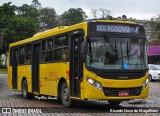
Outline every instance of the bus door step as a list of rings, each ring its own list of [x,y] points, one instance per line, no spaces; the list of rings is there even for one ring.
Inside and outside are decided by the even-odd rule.
[[[34,95],[39,95],[41,93],[37,92],[33,92]]]
[[[79,97],[71,96],[70,97],[70,98],[75,99],[81,100],[80,99]]]

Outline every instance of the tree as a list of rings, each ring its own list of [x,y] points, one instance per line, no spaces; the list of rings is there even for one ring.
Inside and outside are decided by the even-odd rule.
[[[40,2],[37,0],[33,0],[32,3],[32,7],[33,5],[36,9],[37,7],[37,9],[42,7]]]
[[[99,10],[100,14],[100,18],[105,19],[107,19],[105,18],[109,15],[110,17],[110,13],[111,11],[107,9],[101,8]]]
[[[25,8],[29,6],[25,5],[23,5],[23,9],[20,9],[22,10],[18,12],[21,14],[16,15],[15,12],[18,13],[17,10],[18,7],[12,6],[10,2],[8,3],[3,4],[3,6],[0,6],[0,33],[3,33],[4,35],[4,44],[2,48],[3,48],[0,53],[0,56],[2,53],[6,53],[6,50],[8,50],[8,47],[10,43],[25,39],[32,36],[33,34],[37,33],[39,24],[37,23],[31,18],[26,15],[26,11]]]
[[[91,14],[92,14],[94,19],[97,19],[98,17],[98,9],[91,9]]]
[[[112,19],[112,16],[110,15],[111,11],[107,9],[101,8],[97,9],[92,9],[91,12],[92,16],[93,14],[94,19]]]
[[[30,19],[23,17],[19,18],[15,18],[14,23],[17,24],[13,26],[14,29],[17,36],[14,40],[14,42],[17,41],[25,39],[31,37],[36,33],[37,33],[39,28],[38,28],[36,23],[35,23]]]
[[[34,35],[32,34],[37,32],[39,28],[40,20],[39,21],[40,14],[39,10],[31,5],[24,4],[21,6],[16,8],[17,15],[15,19],[14,17],[14,21],[13,25],[15,29],[15,30],[19,31],[23,30],[25,32],[20,33],[19,36],[22,39],[18,39],[18,37],[15,41],[23,39],[28,37],[29,36]],[[24,33],[27,33],[28,31],[28,36]],[[32,31],[35,30],[37,31]],[[31,29],[31,33],[30,31]],[[17,25],[14,25],[15,24]]]
[[[107,15],[106,18],[108,20],[112,20],[114,18],[110,15]]]
[[[11,6],[11,2],[7,2],[9,3],[5,3],[1,6],[0,7],[0,33],[3,33],[4,36],[2,37],[4,37],[2,49],[0,49],[0,55],[5,54],[6,54],[6,46],[8,46],[10,42],[11,41],[6,40],[9,39],[5,36],[7,35],[11,35],[12,38],[12,33],[14,32],[10,30],[11,26],[12,26],[12,22],[13,20],[16,16],[14,12],[15,8],[14,6]]]
[[[24,4],[21,6],[16,8],[17,16],[20,17],[24,17],[28,18],[33,21],[35,22],[33,23],[37,23],[38,26],[40,22],[39,23],[40,11],[38,9],[31,5]]]
[[[86,20],[88,17],[84,11],[83,12],[82,8],[77,8],[77,10],[78,10],[82,13],[83,19],[84,20]]]
[[[4,67],[3,66],[4,58],[3,60],[2,56],[0,56],[0,68]]]
[[[57,16],[57,15],[54,9],[52,8],[43,8],[43,10],[42,8],[40,12],[41,12],[40,20],[41,22],[41,30],[50,29],[56,27],[58,25]]]
[[[155,36],[156,34],[156,39],[160,39],[160,21],[156,21],[154,25],[154,28],[156,33]]]
[[[127,20],[127,16],[126,15],[122,15],[122,19],[125,20]]]
[[[12,18],[14,18],[15,17],[14,8],[15,7],[11,6],[11,2],[10,2],[3,4],[3,6],[0,6],[0,29],[7,28],[9,25],[10,27],[10,25]]]
[[[73,8],[68,9],[70,10],[64,12],[61,16],[61,20],[59,25],[71,25],[79,23],[85,20],[83,16],[84,12],[84,10],[82,13],[82,10],[78,8],[77,9]]]

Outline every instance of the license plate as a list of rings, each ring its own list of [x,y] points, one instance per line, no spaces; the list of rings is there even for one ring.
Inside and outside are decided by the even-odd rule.
[[[119,96],[129,96],[129,92],[119,92]]]

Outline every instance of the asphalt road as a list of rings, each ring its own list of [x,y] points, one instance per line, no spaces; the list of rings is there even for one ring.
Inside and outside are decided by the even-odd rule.
[[[21,93],[22,92],[13,91],[8,88],[7,81],[7,75],[0,74],[0,79],[0,110],[2,110],[2,108],[12,108],[11,110],[13,114],[9,113],[0,113],[5,116],[15,115],[15,116],[19,115],[22,116],[33,115],[37,116],[41,115],[52,116],[52,115],[59,116],[74,116],[76,115],[81,116],[85,115],[90,116],[98,116],[96,115],[105,116],[109,115],[116,116],[122,115],[131,116],[135,116],[139,115],[143,116],[154,115],[160,116],[160,113],[146,113],[148,112],[140,113],[141,112],[135,113],[130,113],[136,109],[134,108],[151,108],[154,112],[158,111],[156,110],[157,108],[160,112],[160,82],[151,82],[149,83],[150,87],[149,92],[149,97],[145,99],[140,99],[122,102],[118,107],[114,108],[109,105],[107,101],[95,101],[89,100],[91,101],[85,101],[77,102],[77,103],[74,108],[64,108],[62,104],[56,100],[54,100],[51,98],[46,97],[41,97],[41,100],[37,99],[38,98],[30,99],[23,99]],[[25,113],[30,111],[30,114]],[[121,111],[126,113],[120,113]],[[4,111],[7,109],[3,109]],[[110,113],[113,112],[115,113]]]

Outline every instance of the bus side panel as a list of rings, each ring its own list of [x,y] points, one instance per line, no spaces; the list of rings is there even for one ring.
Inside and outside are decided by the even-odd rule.
[[[32,85],[31,81],[32,83],[31,78],[31,65],[25,65],[23,66],[18,66],[18,91],[21,91],[22,87],[21,89],[22,85],[22,81],[23,77],[25,77],[27,81],[28,87],[28,92],[32,92]]]
[[[12,88],[12,67],[10,65],[8,68],[8,85],[11,90]]]
[[[48,74],[50,70],[50,66],[47,64],[40,64],[39,68],[39,72],[40,76],[39,74],[40,79],[39,77],[40,81],[40,94],[41,94],[45,95],[46,93],[46,80],[49,75],[50,74]]]
[[[48,71],[48,76],[46,80],[46,94],[49,95],[54,96],[58,93],[56,93],[57,87],[56,83],[58,76],[57,78],[57,73],[54,69],[58,68],[55,66],[54,66],[53,62],[52,64],[48,64],[47,68],[48,67],[50,67],[50,70],[48,70],[49,72]]]
[[[57,89],[58,85],[58,79],[60,79],[62,77],[66,78],[68,74],[68,73],[65,72],[69,71],[69,63],[63,62],[59,63],[55,63],[41,64],[40,67],[40,94],[50,95],[52,96],[56,96],[58,95],[57,91],[58,87]]]
[[[53,79],[56,79],[56,83],[55,87],[56,85],[55,92],[55,96],[58,96],[58,90],[57,92],[58,88],[58,83],[60,79],[60,78],[64,78],[68,84],[69,87],[69,62],[62,62],[60,63],[53,63],[51,68],[52,68],[53,77],[56,77]],[[60,87],[59,89],[61,89]]]

